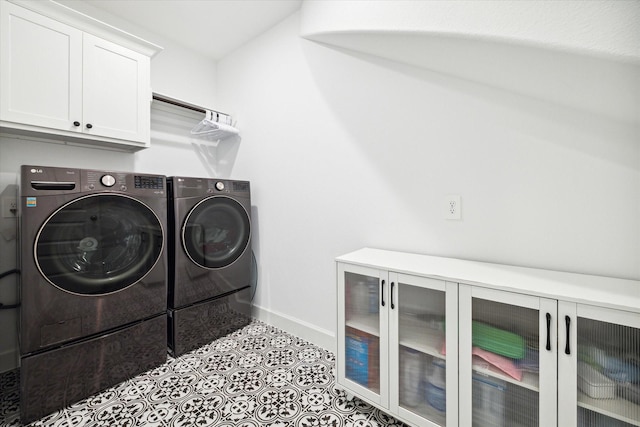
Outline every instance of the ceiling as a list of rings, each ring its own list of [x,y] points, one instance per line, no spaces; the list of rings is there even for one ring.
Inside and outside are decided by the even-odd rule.
[[[270,28],[300,8],[302,0],[124,0],[83,0],[83,2],[153,33],[160,35],[194,51],[216,60],[224,56]],[[79,3],[75,0],[62,2],[72,8]]]

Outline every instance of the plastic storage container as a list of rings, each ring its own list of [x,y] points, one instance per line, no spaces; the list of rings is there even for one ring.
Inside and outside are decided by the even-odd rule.
[[[376,315],[379,311],[378,298],[378,282],[376,278],[369,278],[367,285],[368,297],[368,312]]]
[[[437,359],[431,362],[431,372],[426,379],[426,400],[431,406],[440,412],[444,412],[446,409],[446,361]]]
[[[578,374],[578,388],[590,397],[598,399],[611,399],[616,397],[616,386],[615,382],[605,376],[590,365],[584,362],[578,362],[577,372]]]
[[[472,405],[473,407],[473,427],[498,427],[505,426],[505,402],[506,382],[502,380],[478,375],[474,374],[472,383],[473,399]]]
[[[415,350],[403,347],[401,354],[401,378],[400,401],[401,405],[409,407],[417,406],[422,400],[421,389],[420,387],[422,375],[422,360],[421,353]]]
[[[634,403],[640,405],[640,384],[622,383],[617,383],[617,394],[621,397]]]
[[[578,418],[577,427],[628,427],[632,425],[625,423],[622,421],[611,418],[599,413],[593,412],[583,408],[578,408]]]
[[[369,341],[366,337],[358,336],[353,334],[345,336],[345,345],[346,349],[345,353],[346,359],[345,363],[346,367],[346,377],[364,386],[368,386],[369,374]]]

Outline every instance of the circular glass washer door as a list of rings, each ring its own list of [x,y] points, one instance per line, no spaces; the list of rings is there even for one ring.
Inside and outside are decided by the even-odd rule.
[[[250,240],[250,224],[249,215],[242,205],[235,200],[225,196],[214,196],[201,201],[190,211],[185,220],[182,230],[182,239],[184,248],[187,255],[195,264],[208,269],[216,269],[225,267],[233,263],[245,252]]]
[[[97,194],[73,200],[59,209],[45,221],[36,238],[34,252],[36,263],[40,271],[49,282],[63,290],[77,294],[90,295],[107,294],[127,288],[142,279],[154,266],[160,258],[164,243],[162,226],[159,219],[149,207],[137,200],[127,196],[108,194]]]

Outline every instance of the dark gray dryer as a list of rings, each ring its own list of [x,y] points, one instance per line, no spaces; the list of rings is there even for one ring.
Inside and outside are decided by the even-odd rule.
[[[21,386],[21,421],[25,424],[166,362],[166,295],[167,291],[166,218],[166,181],[165,176],[42,166],[21,166],[20,226],[21,300],[20,328]]]
[[[168,331],[168,345],[172,355],[177,356],[199,347],[248,324],[251,320],[251,297],[250,276],[252,257],[251,248],[250,183],[245,181],[184,177],[169,177],[167,181],[169,194],[168,201],[169,224],[173,224],[170,236],[169,260]]]

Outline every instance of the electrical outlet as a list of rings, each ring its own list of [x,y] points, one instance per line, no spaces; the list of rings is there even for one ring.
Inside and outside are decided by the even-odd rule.
[[[459,195],[446,195],[443,208],[443,218],[451,220],[461,220],[461,199]]]
[[[10,197],[5,197],[1,199],[2,203],[2,217],[7,218],[15,218],[17,215],[17,202],[16,198]]]

